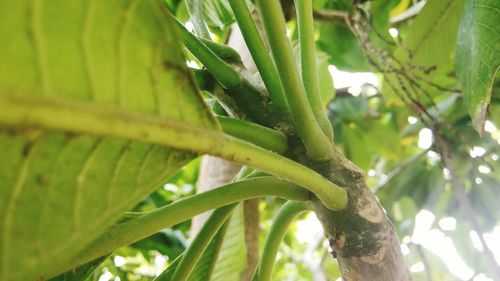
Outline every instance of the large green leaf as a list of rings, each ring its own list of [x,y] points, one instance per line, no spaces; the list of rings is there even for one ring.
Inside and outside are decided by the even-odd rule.
[[[334,65],[339,69],[346,71],[350,71],[354,72],[359,71],[367,71],[372,69],[364,56],[360,43],[349,28],[349,27],[342,23],[332,22],[320,22],[316,25],[316,29],[319,34],[317,41],[317,45],[320,50],[329,55],[329,63]],[[337,1],[322,1],[325,3],[315,3],[316,6],[322,4],[325,10],[333,9],[339,11],[347,11],[352,4],[352,0],[341,0]]]
[[[468,110],[473,120],[474,127],[481,133],[484,131],[484,126],[487,116],[488,105],[491,99],[492,89],[496,74],[500,66],[500,1],[496,0],[468,0],[466,6],[465,13],[460,25],[460,30],[457,42],[456,65],[457,73],[463,89],[463,93]]]
[[[241,204],[234,209],[233,213],[228,222],[227,228],[225,232],[222,244],[217,257],[214,269],[210,277],[210,281],[215,281],[238,280],[245,268],[246,262],[246,256],[244,220],[244,213],[243,204]]]
[[[410,61],[418,66],[430,67],[435,66],[437,67],[450,61],[452,57],[458,31],[458,27],[463,10],[465,0],[429,0],[426,4],[422,11],[414,22],[406,39],[404,44],[411,56]]]
[[[170,25],[170,19],[164,11],[164,2],[157,0],[130,0],[86,1],[42,0],[34,1],[0,1],[0,98],[19,98],[35,104],[46,104],[46,101],[100,108],[102,113],[106,109],[157,116],[186,126],[193,125],[215,128],[215,124],[203,104],[184,63],[182,51]],[[109,137],[99,137],[26,127],[21,128],[3,125],[8,115],[0,121],[0,146],[3,152],[0,170],[0,280],[36,280],[58,272],[57,268],[99,236],[127,210],[160,185],[179,167],[192,158],[193,154],[154,145]]]
[[[444,88],[456,88],[456,80],[453,75],[453,58],[460,19],[462,14],[465,0],[429,0],[414,22],[409,23],[408,32],[403,34],[403,40],[394,53],[396,59],[389,62],[399,71],[395,74],[386,74],[383,92],[391,103],[401,104],[403,98],[407,101],[411,99],[416,100],[425,105],[432,105],[443,91],[431,85],[436,84]],[[387,62],[380,62],[386,65]]]

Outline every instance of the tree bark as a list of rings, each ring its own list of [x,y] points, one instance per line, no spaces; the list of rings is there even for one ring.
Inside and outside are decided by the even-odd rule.
[[[413,280],[404,261],[397,236],[394,227],[375,197],[366,184],[364,172],[343,156],[337,149],[333,160],[323,163],[305,163],[335,183],[345,188],[348,192],[349,202],[346,209],[338,212],[332,211],[323,206],[317,199],[313,201],[314,210],[324,229],[324,233],[329,242],[331,255],[338,260],[344,281],[401,281]]]

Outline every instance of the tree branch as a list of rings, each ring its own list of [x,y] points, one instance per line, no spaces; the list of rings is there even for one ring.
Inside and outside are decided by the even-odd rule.
[[[324,21],[328,21],[340,23],[346,25],[347,25],[348,13],[343,11],[327,10],[313,10],[313,16],[315,20]]]

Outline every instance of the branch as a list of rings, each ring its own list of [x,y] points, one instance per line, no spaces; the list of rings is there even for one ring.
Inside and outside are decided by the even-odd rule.
[[[343,24],[347,26],[348,13],[343,11],[327,10],[313,10],[313,16],[315,20],[324,21],[330,21],[339,23]]]
[[[134,242],[149,236],[162,229],[170,227],[203,212],[245,200],[265,196],[273,196],[282,197],[291,200],[299,200],[304,201],[310,199],[310,193],[300,187],[279,179],[272,177],[258,177],[225,185],[215,189],[178,200],[168,205],[136,218],[120,223],[114,225],[105,233],[82,252],[66,264],[60,266],[57,272],[48,275],[54,275],[76,267],[110,252],[116,249]]]
[[[379,190],[383,188],[391,181],[396,177],[398,176],[413,164],[416,162],[430,151],[430,148],[428,148],[419,153],[415,155],[409,159],[401,163],[387,174],[387,178],[381,183],[376,187],[374,188],[373,193],[376,194]]]
[[[347,201],[347,194],[345,189],[339,187],[316,172],[296,162],[282,156],[249,143],[224,134],[215,129],[200,127],[178,120],[126,111],[120,108],[70,101],[63,101],[46,98],[38,98],[9,95],[0,95],[0,124],[18,128],[37,128],[50,129],[101,136],[108,136],[137,141],[162,145],[175,148],[210,154],[256,168],[300,185],[314,193],[323,202],[325,206],[333,210],[339,210],[345,208]]]
[[[312,1],[308,0],[296,0],[297,20],[299,35],[299,39],[301,58],[302,78],[309,103],[317,122],[327,137],[332,141],[334,136],[333,129],[324,109],[321,98],[316,61],[316,47],[314,35],[314,24],[312,14]]]
[[[303,202],[295,202],[289,201],[282,206],[275,217],[272,225],[267,236],[262,254],[260,263],[256,272],[257,281],[271,281],[273,268],[278,250],[281,243],[291,222],[299,215],[308,210],[307,204]]]
[[[294,124],[306,148],[307,154],[312,160],[323,161],[331,159],[333,154],[333,146],[318,124],[306,96],[304,87],[301,82],[296,63],[293,57],[291,45],[286,35],[285,21],[279,1],[259,0],[257,2],[262,18],[263,23],[271,49],[285,95]]]

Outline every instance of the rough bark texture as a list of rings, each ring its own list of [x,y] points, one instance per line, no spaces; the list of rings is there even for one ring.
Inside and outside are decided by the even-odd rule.
[[[332,257],[337,258],[344,281],[401,281],[412,280],[400,250],[400,245],[394,227],[386,215],[376,198],[366,185],[364,172],[343,156],[340,152],[336,151],[334,159],[324,163],[307,163],[307,160],[302,161],[337,184],[347,189],[349,198],[348,206],[344,211],[335,212],[326,208],[317,200],[313,203],[315,212],[323,226],[325,235],[330,244]]]

